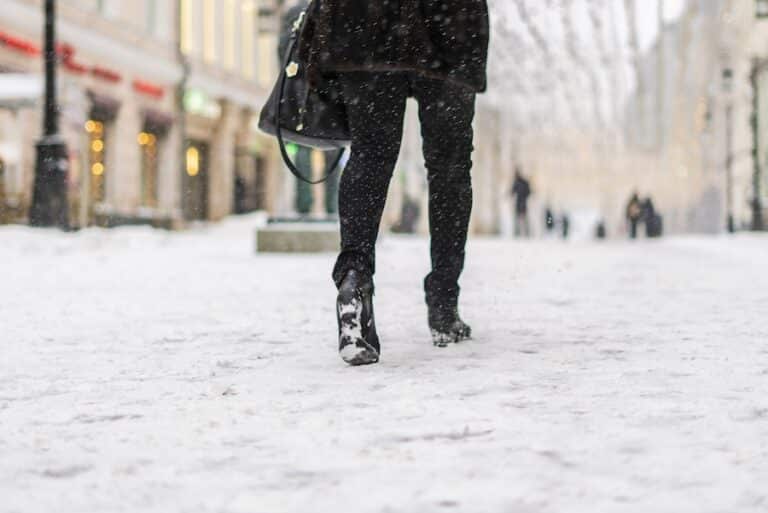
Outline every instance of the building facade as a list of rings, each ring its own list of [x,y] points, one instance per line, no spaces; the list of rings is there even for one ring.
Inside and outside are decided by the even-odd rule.
[[[721,142],[716,149],[717,159],[722,165],[723,201],[726,215],[737,229],[766,229],[768,216],[768,118],[768,2],[760,0],[746,2],[735,0],[721,0],[717,20],[718,46],[718,59],[713,67],[711,79],[713,84],[718,84],[713,100],[715,116],[714,128]]]
[[[61,106],[61,128],[70,152],[69,197],[72,226],[107,225],[138,222],[177,227],[194,220],[216,220],[233,212],[277,208],[275,188],[280,188],[279,167],[273,141],[259,134],[254,122],[275,74],[277,5],[266,0],[139,0],[131,2],[116,0],[71,0],[58,2],[59,101]],[[34,144],[41,131],[41,97],[3,100],[2,90],[12,76],[42,80],[42,2],[38,0],[7,0],[0,11],[0,209],[7,220],[24,219],[31,199],[35,153]]]

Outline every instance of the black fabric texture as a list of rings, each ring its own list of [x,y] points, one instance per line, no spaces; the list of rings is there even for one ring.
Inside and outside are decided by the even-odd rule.
[[[333,274],[337,287],[351,268],[370,277],[375,273],[375,247],[388,190],[400,150],[406,101],[412,95],[418,102],[429,191],[429,212],[432,272],[424,280],[428,301],[455,304],[459,291],[458,281],[464,267],[466,239],[473,199],[471,180],[473,141],[473,124],[476,94],[449,81],[428,79],[413,73],[380,73],[354,72],[339,75],[348,114],[352,139],[351,158],[341,177],[339,196],[339,208],[342,247]]]
[[[476,92],[483,92],[487,86],[486,70],[489,40],[489,18],[486,0],[315,0],[300,50],[303,61],[307,63],[312,73],[323,73],[347,71],[408,71],[418,73],[425,77],[451,80]]]

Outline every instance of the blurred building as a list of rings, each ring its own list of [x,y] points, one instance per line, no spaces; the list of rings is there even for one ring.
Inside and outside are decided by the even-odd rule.
[[[62,129],[71,153],[70,179],[71,221],[73,225],[133,223],[137,222],[173,226],[197,219],[219,219],[235,210],[276,209],[270,189],[279,188],[277,158],[272,140],[259,135],[254,122],[275,74],[277,7],[274,0],[72,0],[58,2],[59,84]],[[33,146],[41,131],[41,87],[28,89],[30,94],[14,94],[14,84],[24,81],[35,85],[42,82],[42,4],[40,0],[5,0],[0,11],[0,211],[5,218],[23,218],[31,199],[35,151]]]
[[[276,52],[279,23],[278,2],[273,0],[179,0],[180,44],[189,74],[185,81],[184,103],[186,116],[183,122],[188,139],[185,151],[186,171],[183,176],[185,197],[182,202],[186,219],[218,219],[235,211],[278,210],[283,179],[272,139],[257,132],[256,119],[272,86],[277,69]]]
[[[752,229],[756,218],[765,218],[768,201],[768,179],[764,170],[768,164],[768,2],[760,0],[690,0],[682,16],[675,24],[665,27],[661,41],[665,51],[659,52],[658,44],[642,57],[639,72],[647,85],[662,82],[662,100],[657,102],[657,90],[636,91],[628,105],[627,139],[633,168],[647,168],[645,175],[639,175],[638,184],[644,191],[650,191],[660,199],[671,227],[684,232],[720,232],[728,229]],[[663,55],[663,65],[659,65],[659,55]]]
[[[540,126],[519,126],[513,118],[480,102],[477,119],[479,145],[475,154],[475,192],[477,208],[472,225],[480,232],[509,232],[508,186],[515,161],[520,163],[533,182],[532,209],[534,226],[544,218],[536,213],[551,205],[556,211],[576,212],[577,225],[590,227],[602,220],[612,236],[625,233],[624,207],[633,191],[653,199],[664,220],[667,233],[721,233],[730,227],[749,230],[768,215],[768,11],[768,0],[688,0],[681,16],[676,21],[659,26],[659,36],[649,48],[632,57],[632,86],[621,110],[621,126],[579,125],[577,117],[573,126],[548,133],[546,121]]]
[[[711,69],[711,80],[713,87],[713,103],[714,129],[720,142],[715,149],[722,173],[721,179],[725,208],[736,228],[760,228],[759,223],[765,229],[765,221],[768,217],[768,88],[768,0],[758,0],[747,2],[736,0],[721,0],[716,18],[718,39],[717,60]]]
[[[634,187],[644,196],[651,196],[664,215],[668,231],[715,233],[724,230],[723,172],[725,160],[715,151],[722,143],[713,121],[716,114],[714,100],[719,92],[720,80],[715,74],[718,69],[718,18],[721,9],[717,2],[692,0],[678,20],[661,28],[660,35],[653,46],[637,60],[635,72],[642,87],[636,87],[627,104],[625,131],[627,167],[635,177]],[[630,191],[626,189],[624,196],[629,197]]]

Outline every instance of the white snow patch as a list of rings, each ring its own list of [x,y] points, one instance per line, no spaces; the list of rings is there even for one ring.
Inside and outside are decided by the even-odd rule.
[[[341,337],[353,341],[360,340],[363,338],[361,322],[362,312],[363,307],[362,302],[356,299],[352,299],[349,303],[339,304],[339,313],[342,317],[345,315],[354,314],[355,316],[354,320],[350,320],[344,321],[342,318],[341,329]]]
[[[354,343],[346,346],[341,349],[339,353],[341,357],[344,361],[348,362],[352,361],[364,353],[368,349],[364,347],[359,347]]]
[[[768,503],[766,446],[768,353],[765,306],[768,301],[768,238],[756,236],[597,243],[471,240],[460,309],[475,331],[475,340],[440,351],[431,345],[421,283],[428,270],[429,243],[423,239],[387,237],[379,248],[376,309],[384,356],[379,365],[352,371],[342,366],[336,348],[335,289],[329,277],[334,255],[252,255],[253,219],[242,218],[180,234],[143,229],[89,230],[74,234],[0,226],[0,510],[25,512],[268,513],[492,512],[764,513]]]

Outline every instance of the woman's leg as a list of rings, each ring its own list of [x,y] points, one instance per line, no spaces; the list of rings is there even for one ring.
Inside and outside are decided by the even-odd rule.
[[[454,310],[457,305],[459,290],[458,280],[464,268],[465,248],[473,198],[471,178],[473,143],[473,122],[475,111],[475,94],[447,81],[416,79],[414,83],[414,93],[419,103],[419,109],[429,187],[429,218],[430,222],[432,271],[425,280],[427,303]]]
[[[342,73],[339,77],[347,110],[352,138],[351,157],[342,175],[339,188],[339,214],[341,229],[341,251],[333,272],[334,280],[338,288],[350,269],[370,278],[375,273],[375,246],[389,185],[399,154],[403,128],[403,121],[408,90],[407,76],[401,74],[361,73]]]

